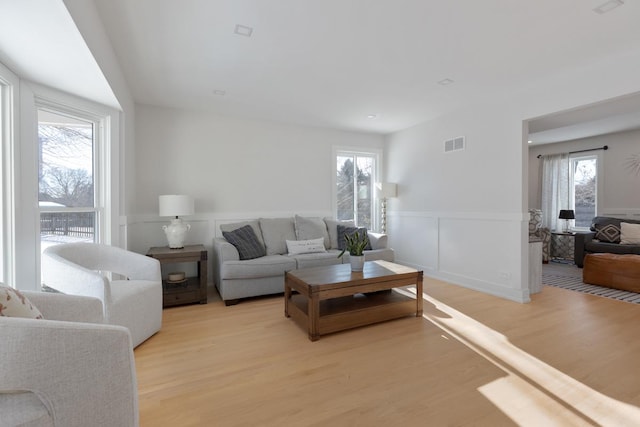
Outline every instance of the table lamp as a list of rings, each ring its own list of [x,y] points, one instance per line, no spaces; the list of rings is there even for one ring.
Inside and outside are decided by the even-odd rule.
[[[190,228],[190,224],[184,222],[179,216],[192,215],[194,212],[194,199],[187,195],[159,195],[159,216],[170,216],[175,218],[171,219],[171,223],[162,227],[165,232],[170,249],[180,249],[184,247],[185,235]]]
[[[571,220],[575,219],[575,214],[574,210],[560,210],[558,219],[564,219],[565,221],[565,226],[563,232],[568,234],[569,230],[569,220]]]

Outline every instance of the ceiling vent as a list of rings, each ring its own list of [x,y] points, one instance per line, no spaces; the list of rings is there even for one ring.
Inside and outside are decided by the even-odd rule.
[[[450,152],[456,151],[460,151],[465,149],[465,136],[461,136],[448,140],[447,139],[444,143],[444,149],[445,153]]]

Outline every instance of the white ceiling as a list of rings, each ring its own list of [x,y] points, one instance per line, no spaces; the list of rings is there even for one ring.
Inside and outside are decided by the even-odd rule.
[[[81,35],[78,31],[69,13],[61,0],[0,0],[0,62],[26,80],[42,84],[116,108],[121,107]]]
[[[321,0],[94,0],[136,102],[144,104],[213,111],[222,114],[366,132],[387,133],[400,130],[469,104],[491,97],[506,96],[554,73],[577,69],[608,56],[639,49],[640,2],[628,0],[620,7],[602,16],[591,10],[607,0],[542,0],[530,1],[498,0]],[[91,94],[90,99],[106,99],[109,106],[115,99],[89,52],[71,20],[58,9],[65,7],[61,0],[0,0],[0,61],[28,79],[74,93]],[[532,135],[549,142],[559,134],[576,135],[575,122],[584,123],[584,115],[575,111],[531,122]],[[627,102],[622,108],[602,104],[599,113],[617,111],[612,120],[639,121],[640,102]],[[603,131],[602,116],[590,112],[591,132]],[[251,38],[233,33],[237,23],[254,28]],[[437,84],[444,79],[454,80],[450,85]]]
[[[547,0],[525,1],[501,0],[316,0],[95,0],[135,98],[139,103],[193,109],[207,109],[220,113],[353,130],[386,133],[403,129],[464,105],[493,96],[508,94],[551,73],[580,67],[595,59],[638,48],[640,3],[633,0],[603,16],[591,10],[607,0]],[[253,27],[251,38],[234,34],[236,24]],[[445,86],[436,83],[447,78],[455,82]],[[226,91],[223,96],[213,93],[217,90]]]

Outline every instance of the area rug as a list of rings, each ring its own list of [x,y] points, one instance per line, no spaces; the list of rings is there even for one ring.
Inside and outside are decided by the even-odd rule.
[[[640,294],[636,293],[582,283],[582,270],[574,265],[570,265],[551,262],[543,266],[542,279],[542,284],[561,288],[613,299],[638,304],[640,304]]]

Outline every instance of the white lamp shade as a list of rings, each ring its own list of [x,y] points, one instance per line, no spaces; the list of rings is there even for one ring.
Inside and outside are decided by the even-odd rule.
[[[397,184],[393,183],[377,183],[376,187],[377,187],[379,197],[382,198],[389,198],[396,197],[397,195]]]
[[[192,215],[194,212],[194,202],[193,198],[187,195],[161,195],[159,198],[159,216],[171,216],[175,217],[179,216]]]

